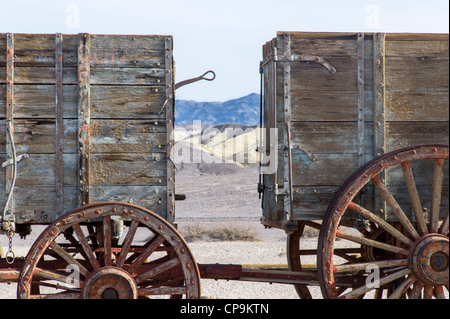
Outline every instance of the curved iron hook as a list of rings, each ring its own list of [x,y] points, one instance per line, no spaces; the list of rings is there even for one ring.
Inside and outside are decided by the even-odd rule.
[[[214,71],[210,70],[208,70],[203,74],[197,77],[185,80],[175,84],[175,90],[180,88],[181,87],[189,84],[194,83],[201,80],[212,81],[216,78],[216,75]],[[211,78],[206,77],[209,73],[213,74]]]

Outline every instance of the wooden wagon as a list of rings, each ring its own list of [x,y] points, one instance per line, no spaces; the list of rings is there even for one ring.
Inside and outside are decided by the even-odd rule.
[[[276,38],[264,46],[261,67],[264,92],[263,125],[269,140],[271,130],[279,134],[262,152],[260,192],[263,196],[263,225],[287,230],[289,269],[247,269],[241,265],[197,265],[186,242],[174,227],[175,210],[174,167],[170,157],[173,138],[175,88],[203,78],[188,80],[175,85],[171,36],[60,35],[0,34],[0,88],[2,169],[1,230],[11,240],[15,233],[26,236],[34,224],[48,225],[33,244],[25,258],[16,258],[11,248],[0,261],[0,282],[18,282],[18,298],[136,298],[158,296],[200,298],[200,278],[255,281],[294,284],[301,298],[310,298],[309,286],[320,285],[325,298],[360,297],[373,290],[377,299],[385,289],[390,297],[445,297],[448,281],[448,67],[448,35],[337,34],[279,33]],[[300,240],[306,227],[320,228],[318,249],[302,249]],[[307,268],[302,262],[302,255],[317,256],[317,266]],[[263,169],[274,156],[277,164],[274,173]],[[348,248],[337,244],[336,237],[352,244]]]
[[[35,242],[26,259],[16,258],[11,245],[1,263],[1,282],[18,280],[18,298],[72,297],[95,298],[129,298],[154,295],[176,295],[199,296],[198,269],[185,243],[173,226],[175,194],[174,166],[169,156],[174,124],[174,69],[172,36],[144,35],[93,35],[84,33],[79,35],[45,34],[0,34],[0,105],[2,134],[0,139],[2,156],[1,184],[2,230],[11,240],[13,235],[27,236],[34,224],[50,225]],[[181,86],[203,78],[199,77],[177,84]]]
[[[371,290],[376,291],[375,297],[380,298],[385,290],[391,298],[405,296],[418,297],[423,289],[425,297],[444,297],[444,287],[448,290],[448,231],[449,55],[448,34],[399,34],[313,33],[281,32],[264,46],[261,67],[263,75],[264,100],[263,115],[267,142],[264,163],[277,162],[278,170],[264,174],[260,190],[263,194],[263,225],[284,229],[289,233],[288,252],[291,270],[302,271],[302,255],[317,255],[318,278],[324,298],[361,297]],[[300,237],[307,227],[320,229],[318,251],[301,249]],[[365,284],[375,267],[379,276],[379,288]],[[311,297],[306,285],[297,285],[297,290],[302,299]],[[277,128],[279,138],[270,140],[270,128]]]

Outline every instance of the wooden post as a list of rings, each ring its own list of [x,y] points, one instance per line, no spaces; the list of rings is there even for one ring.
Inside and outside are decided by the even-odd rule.
[[[56,203],[56,216],[61,216],[63,213],[63,203],[64,199],[63,184],[63,146],[64,142],[63,137],[63,62],[62,41],[63,39],[62,34],[58,33],[55,37],[55,90],[55,132],[56,137],[55,144],[56,142],[55,157],[55,181]]]
[[[12,138],[14,135],[14,64],[14,57],[15,53],[14,44],[14,34],[8,33],[6,36],[6,128],[5,132],[8,136],[8,129]],[[14,172],[13,170],[14,164],[6,166],[6,183],[5,188],[7,198],[13,190],[13,178]],[[12,193],[8,202],[4,205],[8,206],[4,208],[5,216],[13,216],[14,212],[13,196]],[[13,159],[13,142],[6,136],[6,159]],[[8,221],[8,217],[4,218]]]
[[[165,78],[166,98],[168,102],[165,108],[166,112],[166,126],[167,132],[166,134],[167,142],[167,208],[166,219],[169,223],[173,223],[175,218],[175,175],[174,164],[170,158],[170,154],[173,146],[174,111],[174,96],[173,51],[173,42],[172,37],[167,37],[165,41]]]
[[[375,33],[373,36],[373,82],[374,102],[373,111],[374,133],[374,153],[375,157],[382,155],[386,152],[386,147],[385,134],[386,130],[385,125],[385,85],[386,81],[385,74],[385,33]],[[386,204],[385,202],[376,189],[374,195],[375,202],[374,203],[376,212],[381,215],[386,216]],[[386,175],[384,172],[379,175],[384,181],[387,186]]]
[[[86,33],[82,33],[78,35],[78,162],[79,204],[84,205],[90,203],[90,181],[89,177],[90,163],[89,154],[90,156],[90,35]]]

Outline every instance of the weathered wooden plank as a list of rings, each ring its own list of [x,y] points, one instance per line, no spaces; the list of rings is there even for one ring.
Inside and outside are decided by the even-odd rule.
[[[57,214],[63,214],[63,209],[64,192],[63,185],[63,159],[64,143],[63,110],[62,104],[63,102],[63,45],[63,38],[61,34],[56,34],[55,39],[55,81],[56,83],[55,88],[56,92],[55,97],[55,167],[55,185],[56,201],[55,208]]]
[[[449,41],[449,35],[447,32],[446,34],[442,33],[386,33],[386,38],[390,41]]]
[[[354,90],[350,91],[313,91],[300,90],[291,92],[292,102],[292,121],[355,121],[357,117],[358,96],[358,92]],[[370,90],[366,90],[364,94],[364,105],[373,105],[373,92]],[[366,121],[372,121],[372,109],[369,107],[364,109],[364,116]]]
[[[166,136],[164,123],[146,120],[103,120],[93,119],[90,125],[90,147],[92,153],[166,153]],[[16,150],[19,153],[36,154],[51,154],[56,152],[55,135],[55,120],[30,120],[19,119],[15,121],[15,136]],[[77,120],[63,120],[63,135],[64,143],[62,147],[63,153],[77,153],[78,140],[77,137],[78,129]],[[5,154],[5,144],[6,134],[0,134],[0,154]],[[5,132],[4,125],[5,121],[0,119],[0,132]]]
[[[164,124],[157,121],[151,120],[92,120],[90,128],[91,134],[91,153],[166,153],[167,139]]]
[[[164,64],[164,48],[163,44],[164,40],[164,36],[153,36],[139,35],[135,36],[121,35],[91,35],[93,48],[92,53],[91,68],[97,68],[108,67],[119,68],[150,67],[157,67]],[[47,67],[51,67],[55,65],[54,47],[54,35],[48,34],[16,34],[17,39],[16,62],[18,67],[29,67],[34,66]],[[63,46],[63,65],[66,67],[77,67],[77,35],[64,35]],[[0,66],[4,66],[5,62],[4,57],[0,56]]]
[[[154,186],[150,185],[138,186],[132,186],[128,185],[120,186],[105,186],[91,186],[91,200],[94,202],[113,201],[128,202],[148,209],[167,219],[166,198],[166,186]]]
[[[35,185],[28,187],[20,187],[15,191],[16,199],[14,206],[16,212],[16,223],[42,223],[47,224],[51,223],[54,219],[58,218],[59,214],[56,210],[54,205],[56,198],[55,190],[53,186],[48,186]],[[165,196],[166,190],[166,186],[93,186],[91,189],[92,200],[96,202],[102,202],[111,200],[116,201],[129,202],[147,208],[165,218],[166,208]],[[77,194],[77,187],[64,186],[64,199],[63,212],[66,213],[78,207]],[[4,205],[4,198],[0,198],[0,205]],[[0,193],[5,190],[0,188]]]
[[[93,68],[91,71],[91,84],[96,85],[164,85],[164,70],[159,68],[112,68],[106,67],[104,68]],[[54,84],[54,77],[55,71],[54,67],[18,67],[16,70],[16,84]],[[77,68],[71,67],[65,67],[63,73],[63,84],[77,84]],[[4,74],[0,74],[0,84],[5,84],[5,78]],[[4,73],[5,69],[4,67],[0,67],[0,72]]]
[[[319,186],[324,185],[335,186],[342,185],[345,181],[358,167],[358,159],[356,154],[315,154],[315,161],[310,159],[305,153],[294,149],[292,153],[294,170],[293,175],[293,179],[294,185],[305,186]]]
[[[449,60],[449,48],[448,37],[446,41],[427,40],[403,41],[398,41],[394,40],[386,42],[386,57],[399,57],[408,59],[413,58],[421,59],[444,60]]]
[[[90,203],[90,102],[91,93],[90,90],[90,77],[91,73],[90,64],[91,57],[90,44],[90,34],[78,34],[78,120],[77,134],[78,142],[78,172],[79,204],[84,205]]]
[[[167,163],[165,154],[161,153],[147,154],[91,154],[91,186],[124,186],[128,185],[139,186],[157,186],[166,185],[166,179],[167,175],[166,168]],[[54,188],[55,184],[55,169],[52,164],[55,160],[55,154],[31,154],[29,158],[20,162],[18,168],[18,175],[16,184],[16,188],[31,187],[50,186]],[[64,154],[63,158],[64,176],[64,186],[78,186],[77,168],[77,154]],[[0,177],[4,180],[5,172],[3,169],[0,173]]]
[[[167,169],[167,162],[165,154],[158,153],[154,154],[125,154],[120,153],[116,154],[91,154],[91,185],[105,186],[124,185],[166,185]]]
[[[156,86],[145,87],[133,86],[104,86],[96,85],[91,87],[92,93],[92,107],[91,114],[92,118],[118,118],[141,119],[165,119],[165,112],[160,112],[165,100],[165,94],[164,89]],[[158,122],[164,124],[163,120]]]
[[[411,57],[410,58],[402,57],[386,57],[386,90],[391,91],[417,91],[421,92],[436,91],[448,91],[449,85],[449,60],[423,59]]]
[[[374,79],[373,82],[374,102],[373,107],[374,135],[374,153],[378,156],[386,152],[385,135],[385,98],[386,76],[385,47],[385,35],[378,33],[374,35],[373,48],[374,55],[373,58],[373,75]]]
[[[91,85],[91,118],[118,118],[141,119],[162,119],[166,116],[160,111],[165,99],[165,92],[159,87],[113,86]],[[15,85],[15,118],[43,118],[47,119],[51,118],[55,118],[54,97],[56,93],[54,85]],[[76,119],[78,99],[77,94],[77,86],[73,85],[64,85],[62,105],[63,109],[63,117],[66,119]],[[5,117],[5,85],[0,85],[0,117]]]
[[[317,187],[295,187],[294,204],[294,209],[293,220],[321,220],[339,187],[335,186],[319,186]],[[365,194],[365,207],[369,210],[373,210],[373,187],[367,187]],[[348,220],[348,215],[344,217]]]
[[[424,121],[436,122],[440,121],[447,122],[449,121],[449,91],[435,92],[432,91],[428,92],[398,92],[388,91],[386,94],[386,119],[389,121],[407,121],[411,122]]]
[[[298,146],[313,155],[325,153],[326,154],[352,154],[356,155],[358,152],[358,124],[355,122],[292,122],[292,142],[294,150]],[[365,126],[365,136],[366,142],[364,146],[365,154],[370,155],[373,151],[373,130],[371,122]],[[278,133],[283,135],[283,132]]]
[[[431,144],[436,143],[449,144],[449,127],[448,122],[386,122],[386,145],[387,151],[392,151],[403,147],[421,144]]]
[[[55,67],[54,66],[50,67],[20,67],[14,68],[17,76],[17,84],[54,84]],[[72,67],[70,68],[68,67],[63,69],[63,84],[77,84],[77,77],[76,68]],[[5,68],[0,66],[0,84],[5,84],[5,79],[4,74]]]
[[[333,74],[322,66],[316,63],[292,63],[292,80],[291,89],[294,91],[300,90],[325,91],[357,91],[357,69],[356,60],[349,58],[333,57],[327,60],[336,68],[337,72]],[[309,81],[303,81],[306,77]]]
[[[18,174],[16,184],[17,189],[30,187],[51,186],[54,190],[55,184],[55,169],[53,164],[55,160],[55,154],[31,154],[28,158],[18,163]],[[77,158],[76,154],[63,154],[64,179],[63,184],[66,186],[77,186],[77,173],[76,169],[77,165]],[[4,176],[4,170],[0,171],[0,176]]]
[[[16,198],[14,205],[16,212],[16,223],[39,223],[48,224],[60,216],[61,212],[57,211],[55,205],[56,198],[55,187],[53,186],[35,185],[32,184],[24,187],[19,187],[15,190]],[[77,198],[77,187],[65,186],[64,188],[63,213],[66,213],[78,207]],[[0,203],[1,206],[4,203]]]
[[[167,187],[166,192],[166,200],[167,204],[166,211],[166,219],[171,223],[173,223],[175,218],[175,169],[173,161],[170,159],[172,147],[174,142],[173,137],[173,133],[175,118],[174,112],[175,100],[174,74],[173,55],[173,41],[172,37],[167,37],[164,42],[165,54],[165,77],[164,82],[166,83],[165,88],[166,101],[165,101],[166,127],[166,146],[167,144],[166,153],[166,183]]]
[[[15,136],[16,150],[18,153],[35,154],[50,154],[55,153],[56,149],[55,140],[55,120],[38,120],[33,120],[15,119]],[[63,149],[64,153],[77,153],[77,120],[64,120],[63,125],[63,136],[64,140]],[[5,144],[5,136],[0,133],[0,150]],[[1,126],[5,121],[0,121]],[[4,147],[0,153],[3,153]]]

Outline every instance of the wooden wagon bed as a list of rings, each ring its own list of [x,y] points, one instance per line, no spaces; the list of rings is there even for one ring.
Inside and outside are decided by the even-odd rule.
[[[17,178],[13,195],[7,209],[18,224],[29,223],[50,223],[63,214],[79,206],[95,202],[112,201],[130,202],[151,209],[172,223],[174,218],[174,174],[172,163],[167,160],[167,148],[173,127],[173,76],[172,37],[151,35],[101,35],[81,34],[77,35],[49,34],[0,34],[0,125],[2,129],[0,136],[0,162],[12,157],[12,143],[17,155],[26,154],[29,158],[24,158],[17,164]],[[0,207],[4,206],[12,183],[13,169],[10,165],[0,170]],[[7,128],[10,124],[14,142],[8,138]]]
[[[263,224],[284,229],[296,229],[298,220],[321,220],[336,191],[357,168],[376,157],[397,149],[413,145],[434,143],[449,144],[449,34],[389,34],[279,32],[275,38],[264,45],[262,67],[264,79],[264,128],[278,128],[278,168],[276,174],[264,174]],[[398,179],[402,169],[394,169],[387,172],[385,178],[387,184],[402,204],[410,200],[401,193],[407,193],[405,184]],[[394,217],[383,201],[375,199],[373,186],[368,185],[363,200],[372,209],[388,220]],[[431,185],[432,176],[425,175],[426,167],[418,167],[414,169],[418,185]],[[425,207],[429,207],[431,193],[421,193]],[[444,196],[442,212],[448,210],[448,195]],[[445,179],[444,194],[448,194],[448,172]]]

